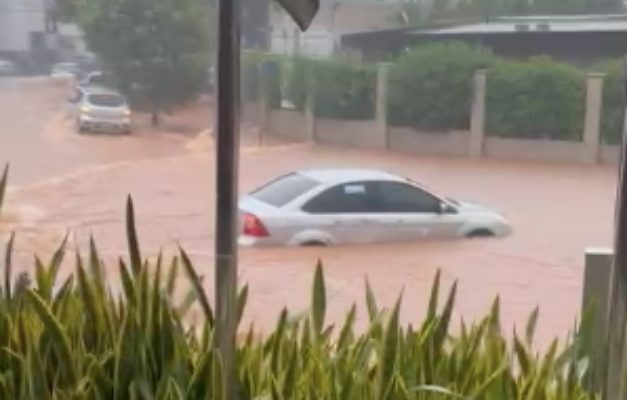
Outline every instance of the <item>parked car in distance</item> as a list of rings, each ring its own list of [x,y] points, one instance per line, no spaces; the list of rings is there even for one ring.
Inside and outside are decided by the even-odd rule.
[[[239,245],[246,246],[322,246],[410,241],[424,239],[436,239],[470,237],[503,236],[512,232],[508,221],[498,212],[476,204],[454,200],[436,193],[414,181],[385,171],[369,169],[347,169],[341,168],[304,170],[284,175],[241,197],[239,201],[240,225]]]
[[[81,74],[80,68],[77,63],[69,62],[65,62],[61,63],[58,63],[53,66],[50,75],[51,79],[56,80],[70,80],[74,79]]]
[[[7,60],[0,59],[0,76],[11,76],[16,74],[17,72],[17,68],[14,62]]]
[[[74,121],[77,133],[94,132],[117,132],[126,134],[130,134],[132,129],[131,111],[126,98],[118,92],[110,89],[98,86],[82,86],[76,88],[76,95],[68,101],[68,113],[70,118]]]

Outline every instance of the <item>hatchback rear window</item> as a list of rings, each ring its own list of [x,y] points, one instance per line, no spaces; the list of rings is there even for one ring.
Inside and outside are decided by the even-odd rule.
[[[321,183],[297,173],[292,173],[279,178],[261,187],[250,194],[253,197],[263,202],[277,207],[281,207],[303,194],[318,186]]]
[[[126,103],[126,99],[122,96],[114,94],[92,94],[88,96],[88,102],[96,106],[109,107],[123,107]]]

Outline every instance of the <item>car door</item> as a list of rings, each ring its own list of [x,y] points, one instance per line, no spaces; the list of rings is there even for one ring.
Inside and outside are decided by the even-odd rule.
[[[305,203],[301,209],[305,214],[303,224],[311,229],[317,229],[331,237],[336,244],[354,244],[373,243],[382,241],[383,237],[380,227],[377,223],[377,212],[379,207],[373,194],[370,190],[366,182],[354,182],[335,185],[323,191]]]
[[[380,181],[372,184],[376,187],[376,192],[382,207],[382,212],[394,218],[394,222],[391,226],[395,231],[394,236],[399,240],[413,240],[425,238],[448,238],[457,237],[463,223],[463,219],[454,208],[444,207],[441,199],[421,188],[408,183],[395,181]]]

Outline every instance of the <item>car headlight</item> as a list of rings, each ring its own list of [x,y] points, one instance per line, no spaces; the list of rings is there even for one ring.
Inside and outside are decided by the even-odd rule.
[[[80,109],[81,112],[84,113],[89,113],[91,111],[90,107],[86,106],[82,106]]]

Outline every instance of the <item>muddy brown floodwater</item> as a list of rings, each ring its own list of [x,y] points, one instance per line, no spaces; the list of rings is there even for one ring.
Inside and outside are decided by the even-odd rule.
[[[251,298],[246,319],[265,329],[272,325],[283,305],[296,310],[308,306],[314,262],[323,259],[328,285],[330,319],[338,321],[353,302],[363,303],[364,281],[368,277],[381,303],[391,305],[404,288],[403,319],[417,322],[423,315],[432,279],[439,268],[447,285],[459,278],[460,286],[456,314],[467,320],[484,315],[496,294],[501,296],[504,326],[523,321],[536,304],[541,306],[540,341],[570,331],[580,308],[585,247],[610,245],[611,241],[616,168],[601,166],[414,157],[393,154],[318,147],[305,144],[271,143],[261,149],[245,140],[241,156],[241,190],[248,190],[277,175],[300,168],[319,166],[359,166],[384,168],[409,176],[453,197],[479,202],[502,211],[509,218],[515,230],[512,236],[500,239],[405,243],[394,245],[293,249],[241,249],[240,277],[251,285]],[[16,89],[0,92],[0,104],[13,104],[8,95],[32,105],[27,109],[0,109],[5,128],[0,140],[0,162],[17,159],[15,169],[17,185],[12,188],[4,229],[17,228],[22,238],[21,251],[49,252],[67,228],[81,247],[92,232],[107,258],[125,252],[124,203],[127,193],[134,197],[141,242],[146,254],[172,250],[177,241],[189,251],[205,279],[207,290],[212,294],[213,272],[212,253],[214,193],[213,156],[208,139],[200,143],[190,136],[143,132],[130,138],[99,136],[80,137],[72,134],[60,116],[59,92],[45,83],[29,83],[30,90],[18,90],[23,83],[2,83]],[[26,124],[18,119],[27,117],[39,103],[43,122]]]

